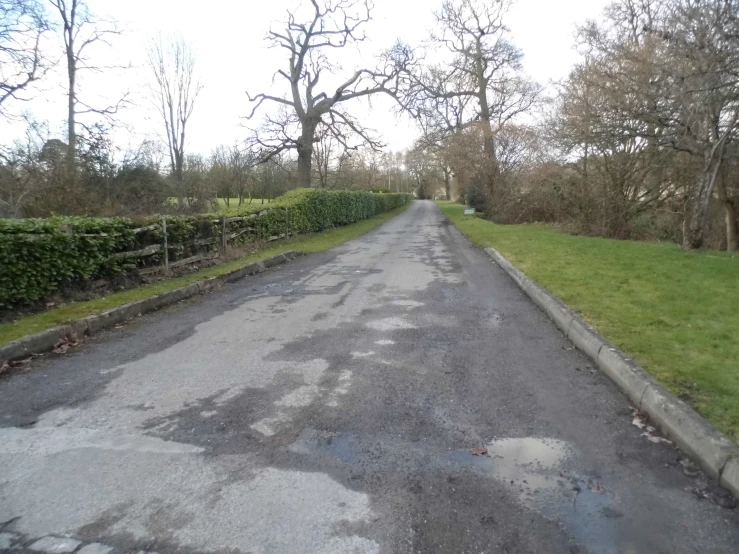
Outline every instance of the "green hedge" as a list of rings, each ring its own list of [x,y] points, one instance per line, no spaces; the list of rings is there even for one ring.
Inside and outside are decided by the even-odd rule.
[[[0,307],[9,308],[41,300],[65,284],[81,284],[88,280],[108,277],[134,269],[161,264],[163,253],[121,258],[115,254],[141,250],[148,246],[163,244],[163,233],[159,216],[135,219],[74,217],[15,220],[0,219]],[[406,194],[378,194],[354,191],[329,191],[313,189],[296,189],[266,205],[250,205],[229,211],[228,218],[243,217],[240,221],[227,222],[226,234],[238,234],[237,243],[286,234],[301,234],[353,223],[396,208],[410,200]],[[203,247],[202,242],[220,238],[222,226],[213,213],[200,215],[167,217],[167,236],[170,261],[186,258],[194,253],[218,248],[219,240],[214,240]],[[154,227],[137,233],[133,230]]]

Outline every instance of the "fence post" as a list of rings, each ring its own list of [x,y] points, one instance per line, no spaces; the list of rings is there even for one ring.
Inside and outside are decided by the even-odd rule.
[[[224,214],[221,218],[221,246],[222,254],[225,255],[226,251],[227,244],[226,223],[226,215]]]
[[[167,231],[166,216],[162,216],[163,245],[164,257],[164,261],[165,273],[169,274],[170,270],[169,266],[168,245],[168,238]]]

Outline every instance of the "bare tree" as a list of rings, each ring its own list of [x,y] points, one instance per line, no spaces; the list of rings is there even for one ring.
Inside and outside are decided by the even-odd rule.
[[[295,12],[289,12],[284,30],[271,30],[266,37],[272,46],[286,50],[288,54],[287,68],[276,71],[275,78],[283,79],[289,87],[289,95],[279,96],[263,93],[247,96],[254,106],[248,118],[252,118],[264,103],[278,105],[275,114],[268,114],[262,127],[253,137],[253,146],[262,149],[263,162],[287,150],[296,149],[298,156],[298,186],[311,186],[313,147],[318,127],[323,125],[341,146],[347,149],[356,149],[358,145],[350,141],[352,137],[358,137],[362,143],[378,148],[382,145],[362,124],[344,108],[348,101],[383,93],[394,95],[400,76],[400,67],[407,62],[411,52],[399,44],[384,56],[380,69],[359,69],[332,90],[317,92],[322,75],[335,73],[336,68],[327,52],[365,41],[363,27],[370,20],[372,5],[369,0],[310,0],[311,14],[303,21],[299,21]]]
[[[652,148],[667,148],[690,154],[698,161],[701,168],[687,194],[683,225],[683,247],[701,248],[709,222],[710,207],[726,157],[727,147],[739,132],[739,3],[735,0],[620,0],[607,11],[608,22],[605,26],[590,25],[583,34],[600,70],[590,82],[592,87],[599,87],[608,100],[601,114],[617,124],[621,134],[647,141]],[[732,202],[724,202],[728,217],[733,212]],[[727,224],[728,234],[736,226]],[[728,244],[735,244],[736,240],[729,238]]]
[[[429,140],[420,139],[416,141],[413,147],[406,152],[405,161],[406,168],[416,183],[416,196],[421,199],[432,199],[435,197],[437,188],[440,183],[439,166],[436,153],[429,150],[427,146]]]
[[[197,97],[202,87],[195,73],[195,55],[189,44],[181,37],[177,37],[166,43],[161,35],[151,41],[148,48],[148,62],[154,78],[152,93],[163,124],[169,153],[171,173],[177,185],[178,195],[178,207],[184,209],[185,184],[183,178],[183,172],[185,160],[185,146],[187,125],[192,115]]]
[[[682,244],[688,248],[702,248],[709,217],[709,207],[725,158],[728,143],[739,132],[739,3],[734,0],[677,0],[660,32],[674,53],[666,62],[674,92],[664,103],[665,109],[659,117],[669,122],[670,138],[673,147],[684,150],[702,159],[703,167],[693,189],[686,211]],[[736,236],[728,242],[736,244]]]
[[[25,99],[20,93],[25,90],[34,82],[42,77],[52,64],[41,52],[41,38],[50,29],[42,7],[37,0],[0,0],[0,115],[6,115],[3,105],[12,98]]]
[[[238,195],[239,205],[243,204],[248,186],[251,180],[251,170],[254,163],[254,157],[252,152],[242,150],[237,144],[229,149],[228,157],[231,174],[235,189]],[[251,192],[249,192],[249,203],[251,203]]]
[[[48,129],[46,125],[25,118],[27,125],[25,136],[23,140],[16,140],[12,146],[0,147],[0,217],[8,217],[19,218],[24,216],[24,209],[29,200],[36,194],[43,189],[46,184],[46,178],[43,167],[39,160],[43,145],[48,138]]]
[[[455,133],[468,126],[476,125],[481,128],[484,138],[484,149],[489,165],[486,171],[491,189],[498,167],[494,135],[508,122],[531,107],[540,92],[541,88],[521,75],[521,51],[511,44],[503,21],[510,0],[445,0],[436,16],[438,30],[433,33],[430,41],[434,47],[443,47],[452,56],[448,65],[422,70],[411,76],[410,85],[405,92],[403,105],[417,116],[428,121],[426,126],[437,131],[430,135]]]
[[[84,114],[97,114],[111,121],[126,102],[127,94],[115,103],[104,107],[98,107],[81,100],[78,95],[79,73],[83,71],[97,73],[114,67],[96,65],[91,62],[90,49],[96,45],[103,44],[111,47],[110,38],[120,33],[111,22],[97,17],[92,14],[85,0],[48,0],[60,18],[67,69],[68,123],[68,159],[73,169],[77,146],[77,116]]]

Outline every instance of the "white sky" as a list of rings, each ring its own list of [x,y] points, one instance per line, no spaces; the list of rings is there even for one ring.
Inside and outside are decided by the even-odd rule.
[[[277,26],[284,18],[286,9],[297,4],[295,0],[168,0],[87,0],[93,12],[115,19],[124,34],[114,40],[114,50],[95,52],[102,66],[115,58],[133,66],[125,71],[109,71],[83,81],[78,92],[82,99],[100,96],[118,97],[125,91],[131,91],[133,103],[119,118],[129,127],[116,133],[116,142],[119,147],[133,146],[156,134],[159,124],[146,96],[148,77],[144,64],[146,41],[157,32],[181,34],[196,50],[198,67],[203,85],[188,132],[188,152],[206,154],[219,144],[231,145],[246,136],[243,117],[250,111],[245,92],[275,91],[270,80],[279,64],[284,64],[284,56],[277,50],[268,49],[264,37],[271,24]],[[600,14],[608,0],[518,0],[507,17],[514,43],[524,51],[524,71],[542,84],[565,77],[577,57],[573,49],[575,25]],[[361,45],[361,54],[356,49],[345,53],[341,62],[347,73],[362,65],[372,66],[373,55],[389,46],[398,38],[413,45],[420,44],[433,24],[433,13],[442,0],[374,0],[373,20],[367,27],[368,41]],[[411,121],[394,119],[389,99],[381,99],[368,106],[352,108],[358,114],[367,113],[367,125],[374,128],[392,150],[409,147],[418,132]],[[30,111],[36,118],[47,121],[62,139],[66,110],[63,86],[63,68],[61,64],[55,75],[50,76],[32,101],[15,106]],[[4,143],[21,133],[21,125],[0,121],[0,142]]]

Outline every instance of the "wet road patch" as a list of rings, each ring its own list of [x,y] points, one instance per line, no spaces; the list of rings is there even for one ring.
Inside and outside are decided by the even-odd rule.
[[[456,451],[445,457],[449,462],[470,467],[476,472],[491,476],[511,491],[524,506],[549,519],[555,520],[592,554],[614,554],[620,551],[616,542],[617,535],[613,521],[623,514],[612,507],[613,497],[597,480],[585,477],[568,470],[568,461],[575,456],[574,449],[567,443],[557,439],[525,437],[521,438],[506,438],[493,441],[485,447],[468,450]]]

